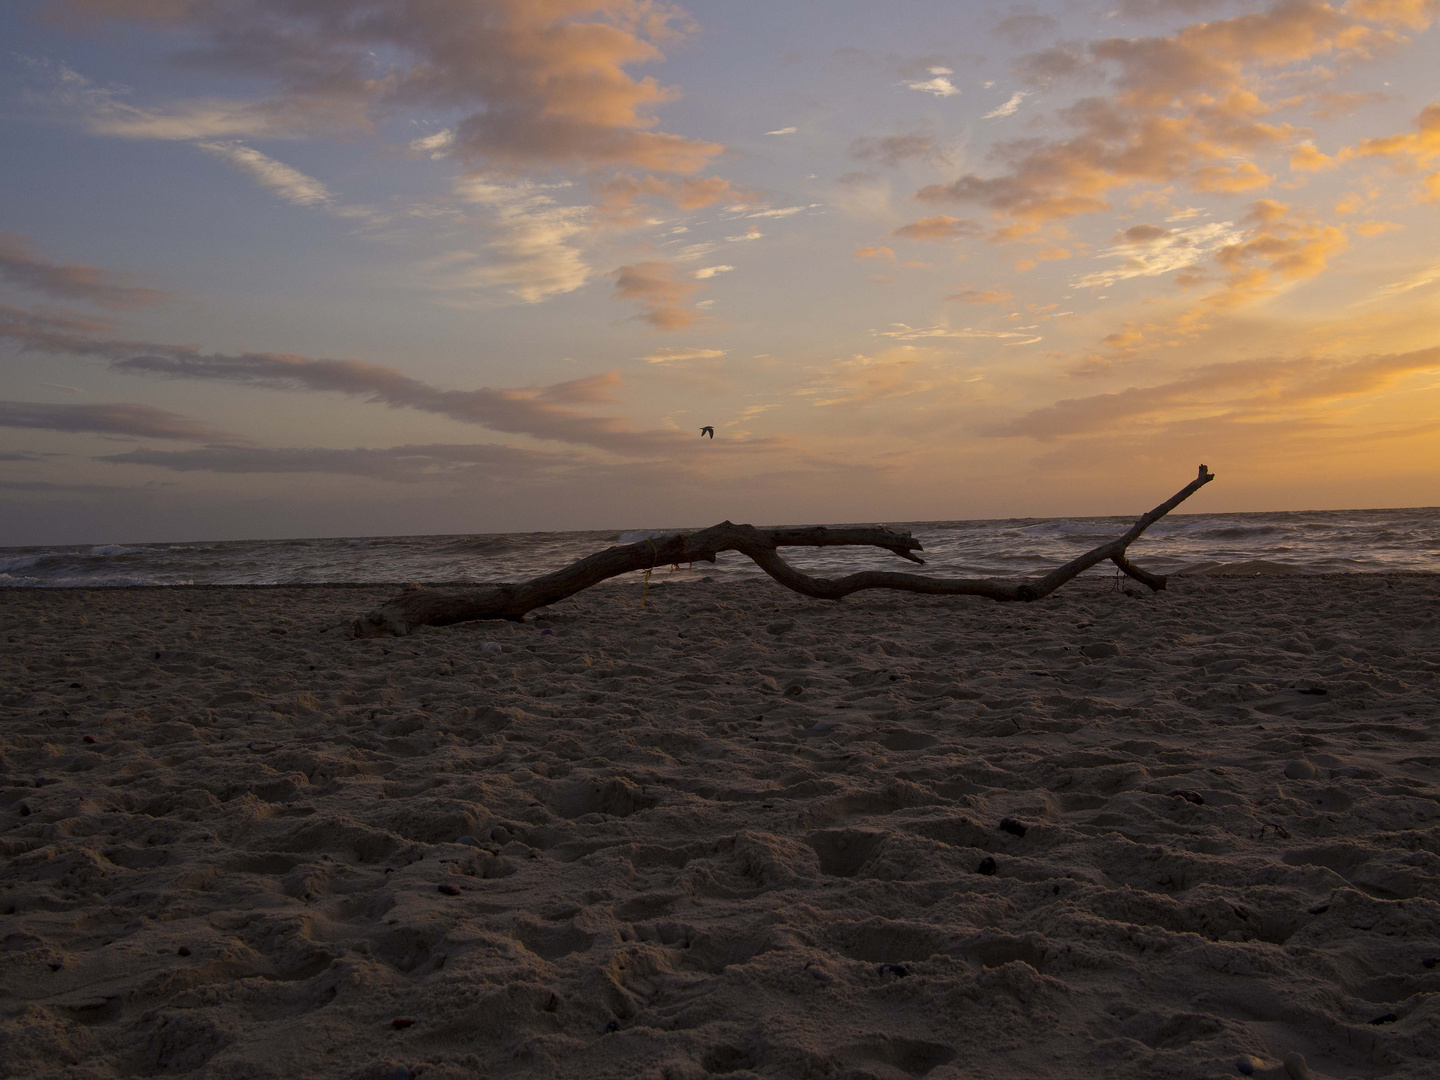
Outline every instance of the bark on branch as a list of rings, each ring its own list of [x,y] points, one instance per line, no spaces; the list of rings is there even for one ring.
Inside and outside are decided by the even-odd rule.
[[[780,584],[810,597],[838,600],[860,590],[882,588],[942,596],[973,595],[1000,601],[1032,601],[1048,595],[1090,567],[1109,559],[1122,571],[1156,591],[1166,587],[1166,578],[1147,572],[1127,561],[1126,550],[1146,529],[1215,477],[1201,464],[1197,479],[1139,519],[1126,533],[1095,548],[1038,579],[1015,582],[990,579],[950,579],[911,573],[864,571],[833,579],[816,577],[796,569],[779,556],[778,548],[790,546],[876,546],[922,566],[925,561],[914,553],[923,547],[912,535],[881,527],[809,527],[764,529],[726,522],[692,533],[679,532],[601,551],[553,572],[522,583],[489,585],[463,591],[440,591],[414,585],[351,624],[351,637],[403,636],[418,627],[488,619],[520,620],[527,612],[553,603],[609,578],[679,562],[714,562],[719,552],[736,551],[747,556]]]

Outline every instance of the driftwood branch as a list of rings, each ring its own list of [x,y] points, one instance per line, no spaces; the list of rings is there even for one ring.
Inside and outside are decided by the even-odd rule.
[[[864,589],[885,588],[941,596],[974,595],[1001,601],[1032,601],[1048,595],[1090,567],[1109,559],[1123,572],[1155,590],[1165,589],[1166,579],[1135,566],[1126,559],[1127,549],[1146,529],[1215,477],[1201,464],[1197,478],[1165,502],[1141,517],[1126,533],[1091,550],[1039,579],[1016,582],[987,579],[952,579],[897,572],[865,571],[834,579],[819,578],[800,571],[781,558],[777,549],[789,546],[876,546],[922,566],[925,561],[914,553],[923,547],[912,535],[881,527],[816,527],[764,529],[725,522],[697,532],[672,534],[607,549],[527,582],[484,586],[460,592],[412,586],[351,624],[351,637],[405,635],[417,627],[490,619],[519,620],[529,611],[554,603],[611,577],[680,562],[714,562],[719,552],[735,551],[747,556],[780,584],[810,597],[837,600]]]

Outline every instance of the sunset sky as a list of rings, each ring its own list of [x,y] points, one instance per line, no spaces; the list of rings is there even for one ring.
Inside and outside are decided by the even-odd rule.
[[[1426,0],[1107,0],[1035,3],[565,0],[14,0],[0,8],[0,138],[0,544],[456,532],[1074,515],[1142,511],[1185,484],[1202,460],[1218,475],[1192,511],[1423,506],[1440,500],[1440,6]]]

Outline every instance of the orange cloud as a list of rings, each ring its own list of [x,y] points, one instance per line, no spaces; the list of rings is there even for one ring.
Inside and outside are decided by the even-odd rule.
[[[884,246],[859,247],[853,254],[854,259],[879,259],[887,261],[894,261],[896,257],[894,252],[891,248]]]
[[[1044,441],[1123,429],[1132,432],[1138,424],[1160,426],[1204,420],[1255,421],[1276,417],[1294,418],[1299,410],[1319,407],[1382,390],[1408,375],[1440,370],[1440,347],[1348,360],[1311,357],[1248,360],[1202,366],[1169,383],[1061,401],[984,432],[993,436],[1026,436]]]
[[[1338,162],[1318,150],[1313,143],[1306,142],[1297,147],[1290,157],[1289,166],[1292,171],[1303,172],[1314,172],[1328,170],[1338,167]]]
[[[966,289],[959,292],[945,296],[943,299],[947,301],[954,301],[977,305],[985,305],[999,303],[1012,299],[1012,294],[1003,291],[993,290],[980,290]]]
[[[644,309],[642,317],[658,330],[681,330],[702,320],[693,309],[686,306],[689,298],[702,287],[695,282],[679,279],[674,264],[657,261],[648,261],[619,267],[614,273],[617,297],[632,301]]]
[[[1260,97],[1271,78],[1266,69],[1310,63],[1323,56],[1347,60],[1367,57],[1394,35],[1389,26],[1408,26],[1418,18],[1412,4],[1363,3],[1340,10],[1312,0],[1283,0],[1266,11],[1186,26],[1172,35],[1102,40],[1087,47],[1067,46],[1020,59],[1016,69],[1037,84],[1111,71],[1109,96],[1082,98],[1057,115],[1075,131],[1068,137],[1018,140],[996,146],[991,155],[1006,168],[998,175],[967,174],[950,183],[920,188],[915,197],[930,203],[975,203],[988,208],[1001,223],[991,238],[1003,240],[1035,232],[1047,222],[1108,208],[1112,190],[1144,183],[1179,183],[1200,192],[1233,193],[1263,189],[1275,179],[1250,158],[1303,137],[1303,129],[1270,119],[1275,106]],[[1300,152],[1298,167],[1319,164],[1318,158]]]
[[[977,235],[979,231],[975,225],[967,219],[942,215],[923,219],[894,229],[889,235],[912,241],[938,241],[958,239],[963,236]]]
[[[664,200],[680,210],[695,210],[719,203],[735,206],[752,205],[760,200],[759,194],[719,177],[668,179],[652,176],[619,175],[597,184],[600,201],[598,209],[601,216],[615,225],[633,225],[644,217],[643,204],[648,199]]]
[[[473,110],[456,125],[449,151],[464,161],[495,169],[524,169],[562,165],[585,169],[616,167],[685,175],[698,171],[724,148],[654,130],[656,109],[677,96],[650,77],[636,78],[627,68],[665,59],[659,45],[680,37],[688,27],[680,9],[630,0],[426,0],[329,0],[322,4],[297,4],[287,0],[236,0],[222,4],[168,2],[164,0],[69,0],[61,10],[71,19],[117,19],[177,27],[203,42],[185,53],[188,64],[265,79],[275,87],[271,98],[226,109],[186,102],[172,109],[169,137],[239,136],[254,132],[234,129],[237,122],[263,123],[273,135],[278,116],[293,127],[306,127],[307,117],[359,111],[373,120],[396,105]],[[199,122],[223,128],[175,135],[175,118],[192,127]],[[149,128],[142,123],[133,133],[143,136]]]
[[[1342,161],[1357,158],[1377,157],[1391,160],[1398,168],[1408,171],[1431,166],[1440,161],[1440,105],[1429,105],[1417,116],[1415,132],[1365,140],[1355,146],[1342,150],[1339,156]],[[1427,201],[1440,200],[1440,171],[1422,178],[1422,197]]]

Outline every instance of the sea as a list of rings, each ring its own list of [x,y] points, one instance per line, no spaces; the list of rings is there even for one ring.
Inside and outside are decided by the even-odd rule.
[[[0,548],[0,587],[89,587],[359,583],[442,583],[520,581],[536,576],[613,545],[637,542],[681,529],[628,530],[164,543],[123,543]],[[1131,561],[1160,574],[1216,572],[1364,573],[1406,571],[1440,572],[1440,507],[1405,509],[1170,515],[1154,525],[1130,548]],[[865,569],[896,569],[953,577],[1014,578],[1042,574],[1128,529],[1133,517],[886,522],[892,528],[911,531],[922,542],[925,571],[876,548],[783,549],[784,558],[807,571],[829,577]],[[680,583],[706,577],[743,578],[764,573],[744,556],[726,552],[713,564],[654,570],[659,577]],[[1105,562],[1089,573],[1115,574],[1114,566]]]

